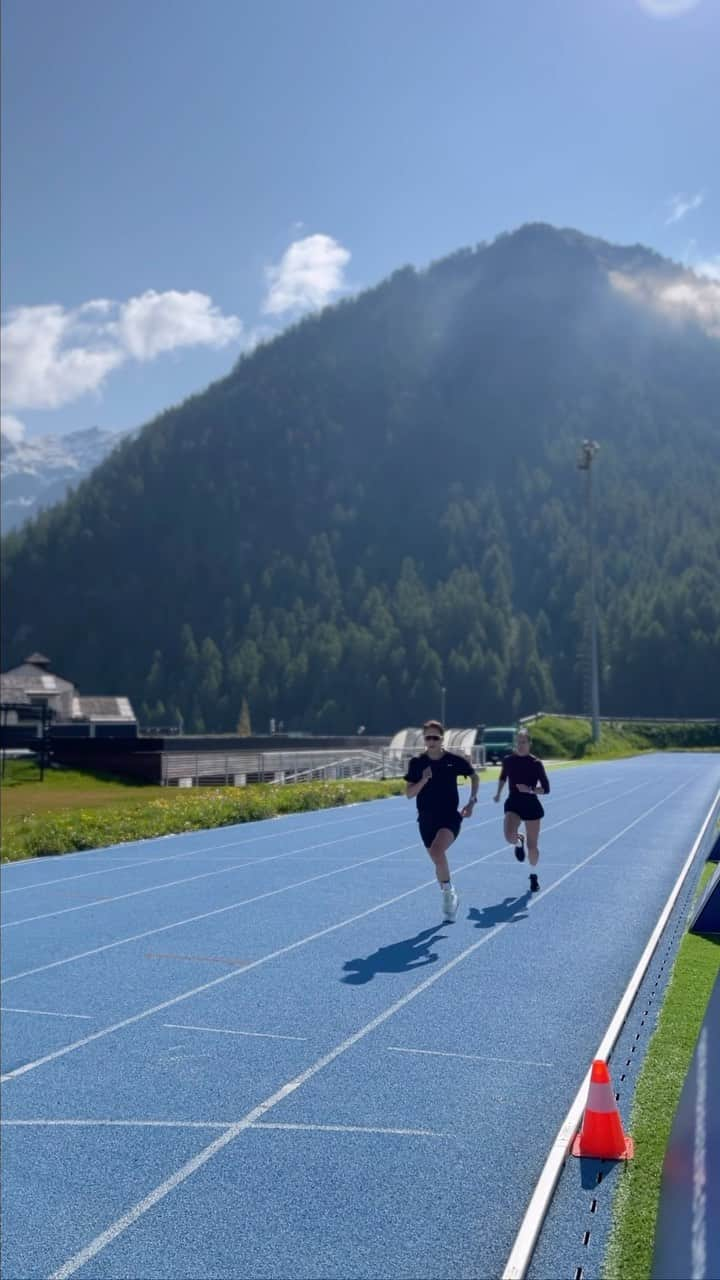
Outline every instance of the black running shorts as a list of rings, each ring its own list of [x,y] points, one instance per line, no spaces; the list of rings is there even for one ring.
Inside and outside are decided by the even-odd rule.
[[[523,820],[537,820],[543,818],[545,811],[537,796],[527,793],[515,792],[510,794],[504,803],[504,812],[514,814]]]
[[[425,847],[429,849],[439,830],[448,828],[456,839],[458,835],[462,824],[462,818],[459,812],[452,812],[446,815],[438,815],[430,813],[419,813],[418,821],[421,838]]]

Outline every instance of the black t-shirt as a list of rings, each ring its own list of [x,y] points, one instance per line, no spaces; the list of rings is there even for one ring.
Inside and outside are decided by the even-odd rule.
[[[509,789],[511,793],[517,790],[518,783],[534,788],[539,782],[542,786],[545,794],[549,794],[550,786],[545,769],[539,758],[531,754],[521,755],[514,752],[503,758],[501,771],[499,777],[499,783],[507,780],[509,784]]]
[[[419,782],[425,769],[429,766],[432,771],[432,778],[418,793],[416,797],[417,808],[419,812],[446,815],[457,812],[459,804],[457,779],[461,777],[471,777],[475,772],[474,768],[464,757],[446,751],[437,759],[432,761],[427,752],[410,759],[405,781],[412,784]]]

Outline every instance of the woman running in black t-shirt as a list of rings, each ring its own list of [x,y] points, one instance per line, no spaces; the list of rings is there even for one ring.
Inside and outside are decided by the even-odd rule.
[[[517,733],[515,750],[503,759],[494,801],[499,802],[505,782],[509,782],[509,794],[504,806],[504,833],[506,841],[515,846],[515,856],[520,862],[525,859],[524,837],[519,834],[520,823],[524,823],[527,839],[529,863],[534,869],[539,859],[538,840],[541,820],[544,815],[544,809],[538,798],[539,794],[550,794],[550,785],[542,762],[530,752],[531,739],[528,730],[522,729]],[[530,872],[530,892],[536,892],[540,889],[536,872]]]
[[[459,902],[459,896],[452,883],[447,856],[448,850],[460,832],[462,820],[471,816],[477,801],[479,777],[471,762],[465,758],[443,749],[444,728],[438,721],[430,720],[422,727],[426,749],[424,753],[410,759],[405,777],[407,798],[416,799],[420,836],[435,866],[436,876],[443,894],[443,913],[450,922],[456,918]],[[463,809],[459,811],[458,781],[459,777],[469,777],[471,782],[471,794]]]

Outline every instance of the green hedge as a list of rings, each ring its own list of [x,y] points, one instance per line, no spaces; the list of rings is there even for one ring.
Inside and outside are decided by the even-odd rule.
[[[534,749],[539,756],[571,759],[592,758],[609,758],[637,753],[642,751],[684,749],[720,749],[720,721],[708,723],[665,723],[614,721],[601,722],[599,743],[592,743],[591,720],[547,716],[529,724]]]
[[[4,862],[36,856],[99,848],[140,839],[225,826],[297,812],[320,809],[404,793],[404,783],[399,780],[381,782],[363,782],[349,781],[301,784],[284,786],[258,785],[245,788],[205,788],[179,793],[175,791],[141,805],[135,804],[102,809],[72,809],[8,820],[3,826],[1,854]]]

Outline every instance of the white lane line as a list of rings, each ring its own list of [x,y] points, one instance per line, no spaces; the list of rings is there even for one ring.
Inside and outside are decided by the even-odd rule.
[[[347,814],[349,810],[374,810],[375,806],[402,799],[402,796],[380,796],[378,800],[353,800],[350,804],[328,805],[327,809],[310,810],[312,814],[327,813],[342,813],[342,817],[323,822],[308,823],[303,826],[271,832],[265,836],[252,836],[252,831],[272,823],[285,823],[301,815],[296,813],[276,813],[273,818],[255,818],[248,822],[232,822],[223,827],[202,827],[194,831],[172,831],[163,836],[146,836],[138,840],[121,840],[118,845],[102,845],[97,849],[77,849],[64,854],[37,854],[31,858],[18,858],[0,865],[1,878],[8,879],[10,872],[42,863],[67,863],[70,858],[105,859],[117,861],[134,853],[141,854],[147,851],[145,846],[157,845],[211,835],[215,832],[250,832],[248,840],[226,840],[216,845],[202,845],[197,849],[188,850],[186,854],[171,854],[158,860],[168,863],[213,849],[235,849],[239,844],[242,848],[261,840],[275,840],[329,827],[336,827],[345,822],[363,822],[367,812]],[[36,888],[35,884],[28,884],[22,888]],[[118,849],[117,854],[110,854],[110,849]],[[14,891],[4,889],[1,893]]]
[[[572,1141],[579,1128],[588,1093],[591,1071],[589,1067],[553,1142],[533,1192],[500,1280],[524,1280],[537,1242]],[[704,821],[622,996],[606,1032],[592,1059],[608,1060],[614,1048],[686,879],[694,862],[711,821],[720,808],[720,791],[718,789]]]
[[[555,1064],[541,1061],[497,1057],[432,1050],[405,1048],[394,1046],[388,1046],[388,1051],[452,1058],[499,1064],[509,1064],[515,1066],[524,1066],[552,1068]]]
[[[105,1036],[223,983],[307,944],[347,926],[415,893],[437,883],[434,878],[394,897],[343,920],[258,958],[241,969],[237,969],[152,1007],[50,1053],[41,1058],[0,1076],[0,1084],[78,1049],[95,1040]],[[456,869],[460,872],[487,860],[506,850],[505,844],[497,849]],[[381,861],[410,846],[404,847],[354,865],[361,866],[369,862]],[[354,868],[346,867],[311,878],[316,881]],[[549,892],[577,869],[576,867],[551,885],[544,893]],[[273,896],[296,886],[291,885],[259,896],[264,897]],[[576,819],[579,815],[572,815],[555,825],[561,826]],[[221,911],[230,910],[235,903],[208,914],[217,914]],[[608,800],[590,808],[586,813],[612,801]],[[639,785],[626,794],[638,790],[643,784]],[[545,894],[541,893],[536,896],[536,901]],[[491,930],[489,936],[493,936],[495,930]],[[578,866],[585,865],[587,859]]]
[[[288,1035],[282,1035],[275,1033],[262,1033],[247,1031],[226,1029],[204,1026],[184,1024],[163,1024],[164,1028],[175,1029],[180,1029],[192,1031],[205,1032],[237,1036],[244,1036],[260,1038],[270,1038],[283,1040],[300,1041],[306,1041],[308,1037],[303,1037]]]
[[[46,1016],[64,1018],[70,1018],[88,1020],[92,1020],[91,1015],[79,1015],[68,1013],[51,1012],[42,1010],[10,1007],[4,1006],[0,1008],[0,1012],[9,1013],[34,1014],[40,1016]]]
[[[230,1125],[228,1129],[97,1236],[53,1273],[49,1280],[66,1280],[104,1249],[130,1226],[239,1136],[246,1129],[260,1121],[272,1108],[302,1087],[309,1080],[366,1037],[457,966],[509,926],[507,922],[501,922],[351,1035],[247,1113],[241,1120]],[[537,903],[645,819],[686,785],[687,781],[664,796],[545,891],[537,895],[527,908],[534,908]]]
[[[140,860],[136,859],[118,866],[112,866],[73,875],[0,890],[0,898],[12,893],[25,892],[41,887],[67,883],[78,879],[101,875],[157,863],[167,863],[199,856],[207,856],[212,850],[231,847],[240,848],[249,847],[261,841],[280,838],[317,829],[323,829],[344,823],[360,821],[364,814],[355,814],[349,817],[336,819],[331,822],[310,824],[287,831],[285,829],[261,836],[252,836],[244,841],[227,841],[198,848],[179,854]],[[85,856],[111,860],[103,849],[87,852]],[[33,863],[37,859],[25,859],[19,861],[24,864]],[[178,833],[178,834],[200,836],[203,832]],[[64,859],[70,856],[82,856],[78,850],[78,854],[60,855]],[[222,856],[232,860],[234,855],[228,854]],[[17,864],[6,864],[11,867]]]
[[[225,1130],[230,1122],[169,1121],[151,1120],[89,1119],[8,1119],[2,1118],[0,1122],[3,1126],[12,1127],[137,1127],[160,1128],[208,1128]]]
[[[34,1061],[0,1076],[0,1084],[76,1050],[95,1040],[131,1025],[152,1015],[247,972],[336,930],[380,908],[376,906],[344,921],[340,922],[265,955],[246,965],[144,1010]],[[306,884],[390,857],[395,851],[391,851],[382,855],[345,867],[313,877],[298,884]],[[259,896],[259,898],[269,897],[299,886],[291,885]],[[229,910],[233,907],[226,907],[218,910]]]
[[[111,867],[7,889],[0,888],[0,897],[7,893],[15,893],[95,875],[104,874],[158,862],[168,862],[197,856],[205,856],[215,849],[245,847],[258,842],[330,827],[343,823],[363,820],[367,815],[362,812],[345,817],[340,817],[331,821],[304,825],[289,830],[285,829],[261,836],[250,835],[247,841],[234,840],[203,846],[185,853],[150,859],[135,860],[120,867]],[[132,848],[146,844],[208,834],[200,831],[174,833],[139,841],[112,845],[100,849],[76,851],[61,855],[38,855],[31,859],[22,859],[3,865],[2,872],[6,875],[10,868],[34,865],[46,859],[61,856],[63,861],[80,857],[113,860],[107,849],[117,849],[123,851],[114,857],[115,862],[123,855],[129,856]],[[595,786],[571,790],[570,799],[615,783],[621,783],[622,778],[601,779]],[[227,828],[217,828],[217,830],[236,829],[282,820],[287,821],[297,814],[281,815],[248,824],[232,824]],[[339,809],[357,809],[380,804],[380,800],[354,803],[346,806],[333,806],[324,812],[335,812]],[[404,800],[402,796],[383,797],[381,802]],[[480,805],[491,805],[490,796],[480,799]],[[225,855],[230,859],[234,855]]]
[[[229,911],[299,886],[292,884],[257,897],[240,901],[111,942],[16,974],[9,975],[0,979],[0,985],[35,975],[39,973],[99,954],[130,943]],[[376,911],[392,905],[408,896],[436,884],[435,878],[421,882],[416,886],[332,927],[340,928]],[[643,781],[620,795],[611,797],[557,822],[546,825],[546,831],[557,829],[615,801],[642,789],[646,785]],[[474,867],[490,859],[508,851],[509,846],[505,843],[489,853],[456,868],[455,874]],[[418,846],[408,845],[394,851],[399,852]],[[301,881],[300,886],[310,882]],[[338,868],[340,873],[347,868]],[[323,878],[318,876],[311,879]]]
[[[113,866],[108,866],[97,870],[60,877],[52,880],[40,881],[36,883],[0,890],[0,896],[5,897],[10,894],[30,891],[43,887],[69,883],[84,878],[110,874],[130,869],[192,857],[195,851],[169,857],[136,860]]]
[[[94,1119],[20,1119],[16,1120],[2,1119],[0,1125],[11,1127],[116,1127],[141,1128],[205,1128],[226,1130],[231,1122],[225,1122]],[[349,1133],[450,1138],[453,1134],[419,1128],[365,1126],[330,1124],[315,1124],[260,1122],[247,1127],[257,1130],[277,1130],[340,1133]]]
[[[182,885],[204,879],[210,878],[274,861],[286,859],[297,854],[371,836],[401,827],[409,825],[408,820],[365,832],[365,831],[289,851],[204,872],[191,876],[100,899],[13,921],[5,922],[0,928],[6,929],[112,903]]]
[[[314,1124],[263,1122],[258,1122],[247,1127],[257,1130],[277,1130],[343,1133],[363,1133],[370,1134],[448,1138],[454,1136],[449,1133],[415,1128],[391,1127],[358,1126],[350,1125]]]
[[[410,825],[415,820],[410,818],[403,821],[368,831],[362,831],[331,840],[297,848],[275,855],[236,862],[233,855],[215,855],[215,859],[231,860],[232,865],[169,882],[165,882],[125,893],[92,901],[30,917],[7,922],[0,924],[0,930],[110,903],[202,879],[241,869],[279,860],[387,831]],[[75,876],[61,878],[55,881],[41,882],[47,885],[67,882],[78,879],[151,864],[191,858],[204,853],[203,849],[190,852],[170,857],[125,864],[118,868],[108,868]],[[2,891],[6,893],[22,892],[39,886],[33,885]],[[475,824],[475,828],[492,824],[494,817]],[[270,839],[286,833],[274,833],[257,839]],[[210,848],[228,847],[224,845],[217,845]],[[323,826],[330,824],[317,824]]]

